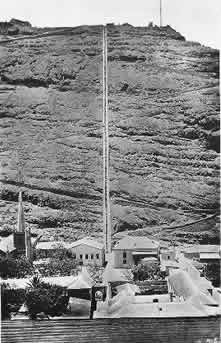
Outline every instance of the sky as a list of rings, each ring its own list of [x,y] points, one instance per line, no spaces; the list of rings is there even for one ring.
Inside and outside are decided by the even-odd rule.
[[[7,0],[5,1],[0,1],[0,21],[5,21],[14,18],[30,21],[33,26],[45,27],[72,26],[100,24],[113,22],[117,24],[129,23],[136,26],[142,26],[147,25],[151,21],[155,24],[159,24],[159,9],[160,0]],[[220,48],[221,26],[221,0],[162,0],[163,10],[163,25],[170,25],[179,32],[186,37],[187,40],[200,42],[202,44],[216,48]]]

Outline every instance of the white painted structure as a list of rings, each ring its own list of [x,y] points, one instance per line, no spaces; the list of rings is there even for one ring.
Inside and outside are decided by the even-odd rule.
[[[153,240],[146,237],[138,236],[126,236],[119,241],[113,249],[114,261],[114,268],[129,268],[137,263],[144,258],[154,258],[158,259],[159,255],[159,242]]]
[[[71,252],[74,258],[75,259],[82,262],[83,265],[92,264],[99,266],[103,266],[104,260],[104,249],[103,244],[90,238],[84,238],[69,244],[68,248]]]

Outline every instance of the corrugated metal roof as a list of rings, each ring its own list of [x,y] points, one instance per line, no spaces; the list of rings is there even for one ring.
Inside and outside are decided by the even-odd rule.
[[[159,246],[159,242],[152,240],[144,236],[145,237],[139,236],[126,236],[119,241],[113,249],[133,250],[140,249],[144,250],[147,249],[157,249]]]

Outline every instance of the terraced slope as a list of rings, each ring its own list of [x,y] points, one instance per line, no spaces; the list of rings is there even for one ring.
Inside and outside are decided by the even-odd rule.
[[[150,233],[155,227],[184,224],[217,212],[219,204],[219,153],[219,81],[218,77],[219,57],[218,51],[192,42],[188,42],[178,33],[169,27],[159,28],[108,25],[109,80],[111,193],[113,229],[118,230],[149,228]],[[35,38],[31,36],[20,40],[0,44],[0,121],[1,143],[0,157],[1,161],[1,228],[13,228],[16,222],[17,192],[22,185],[27,224],[33,231],[43,233],[45,239],[52,236],[65,238],[79,237],[88,233],[99,236],[102,227],[102,26],[89,27],[69,28],[55,35],[51,32],[48,36]],[[218,233],[217,227],[209,221],[209,225],[204,225],[203,231]]]

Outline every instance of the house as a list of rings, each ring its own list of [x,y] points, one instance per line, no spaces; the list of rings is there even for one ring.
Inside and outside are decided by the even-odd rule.
[[[184,247],[182,250],[183,253],[185,257],[191,259],[195,259],[202,263],[219,262],[220,260],[220,246],[218,245],[191,245],[193,246]]]
[[[113,253],[114,257],[113,260],[115,268],[129,268],[133,265],[137,264],[143,259],[151,258],[152,261],[154,257],[157,261],[159,257],[159,242],[157,242],[144,236],[145,237],[139,236],[126,236],[117,243],[113,249]]]
[[[104,249],[103,244],[95,240],[88,237],[89,238],[84,238],[76,241],[72,243],[70,243],[68,248],[74,258],[75,259],[81,261],[83,265],[92,264],[100,266],[103,266],[104,262]]]
[[[52,241],[39,241],[36,246],[35,249],[35,254],[37,258],[48,258],[53,257],[58,250],[68,249],[69,245],[65,244],[64,242]]]

